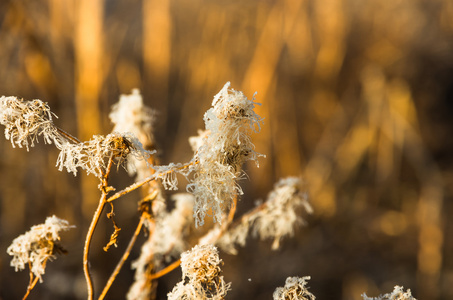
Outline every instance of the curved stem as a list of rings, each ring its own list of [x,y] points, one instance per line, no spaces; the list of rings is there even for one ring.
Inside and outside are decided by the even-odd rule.
[[[88,259],[90,247],[91,242],[95,228],[99,220],[101,214],[106,203],[106,194],[103,192],[97,208],[94,215],[87,234],[85,242],[83,257],[83,267],[86,280],[87,284],[88,294],[88,299],[92,300],[94,296],[94,290],[91,275],[89,269],[89,264]]]
[[[75,137],[68,133],[62,129],[56,126],[55,125],[56,130],[68,140],[76,144],[81,143],[81,141]]]
[[[33,289],[37,282],[39,278],[37,277],[36,276],[32,282],[31,279],[28,287],[26,293],[22,299],[23,300],[25,300],[29,295],[32,289]]]
[[[198,164],[199,162],[197,161],[195,162],[190,162],[180,167],[178,167],[174,169],[159,173],[155,173],[152,175],[140,181],[135,183],[124,189],[116,193],[107,199],[107,202],[111,202],[130,192],[131,192],[156,179],[168,173],[173,172],[176,170],[181,170],[189,168],[194,165]]]
[[[22,299],[23,300],[25,300],[29,295],[31,291],[37,283],[38,277],[34,278],[34,276],[32,270],[32,265],[30,261],[29,264],[29,284],[27,288],[27,290],[25,294]],[[44,263],[45,265],[45,262]]]
[[[167,274],[176,268],[181,264],[181,260],[179,258],[178,260],[174,262],[165,268],[156,273],[149,276],[149,280],[154,280],[163,276]]]
[[[132,237],[121,259],[118,263],[115,269],[112,273],[103,290],[100,296],[99,295],[99,300],[103,300],[107,293],[117,276],[125,262],[128,258],[133,246],[134,245],[143,225],[145,217],[142,215],[133,236]]]
[[[102,194],[97,208],[93,216],[86,238],[84,247],[83,260],[83,267],[84,273],[86,280],[87,285],[88,299],[91,300],[94,298],[94,291],[93,284],[91,276],[89,269],[89,263],[88,259],[91,242],[95,229],[103,210],[107,202],[108,186],[108,178],[113,162],[113,155],[110,155],[108,165],[105,173],[102,178],[101,183],[100,189]]]

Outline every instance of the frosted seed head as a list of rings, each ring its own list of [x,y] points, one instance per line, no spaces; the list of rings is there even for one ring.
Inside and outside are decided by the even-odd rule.
[[[231,284],[224,281],[223,276],[219,276],[220,272],[220,266],[223,261],[219,258],[217,248],[212,245],[205,245],[201,246],[197,245],[191,250],[186,252],[181,255],[181,267],[183,274],[183,280],[175,286],[173,290],[168,295],[168,299],[224,299]]]
[[[96,135],[89,141],[76,144],[65,144],[60,153],[57,162],[57,166],[61,172],[65,168],[76,176],[78,168],[84,169],[88,174],[93,174],[100,178],[105,171],[108,159],[112,156],[118,166],[124,166],[128,159],[132,157],[136,159],[146,161],[153,152],[144,150],[142,145],[134,135],[130,133],[116,133],[115,132],[106,136]]]
[[[59,232],[65,231],[76,226],[70,226],[66,220],[60,219],[55,216],[47,218],[44,224],[36,225],[32,227],[28,232],[16,238],[8,248],[7,253],[13,257],[10,264],[17,271],[25,269],[26,265],[30,264],[32,273],[42,281],[42,276],[45,272],[45,267],[47,260],[55,258],[55,254],[62,249],[58,243],[60,239]]]
[[[274,189],[269,195],[264,208],[251,217],[251,222],[253,222],[253,232],[262,239],[273,238],[274,242],[271,249],[278,249],[280,241],[283,237],[294,235],[294,226],[305,223],[300,214],[302,209],[309,213],[313,212],[308,200],[308,195],[304,190],[303,185],[300,179],[296,177],[288,177],[281,180],[275,184]]]
[[[405,293],[402,286],[395,286],[393,292],[382,295],[378,297],[369,297],[364,293],[362,296],[364,300],[416,300],[416,298],[412,296],[411,291],[409,288]]]
[[[13,147],[18,146],[21,148],[25,147],[29,152],[29,148],[34,146],[38,141],[38,136],[43,136],[45,143],[54,143],[59,148],[68,141],[59,133],[52,120],[52,113],[47,103],[40,100],[25,101],[17,99],[16,97],[8,97],[2,96],[0,99],[0,123],[6,127],[4,131],[6,139],[10,140]]]
[[[199,133],[199,136],[190,140],[192,147],[196,152],[192,162],[198,163],[194,168],[195,174],[186,189],[195,195],[196,199],[194,214],[196,226],[203,225],[207,212],[212,209],[214,220],[220,222],[223,214],[232,205],[234,198],[242,192],[236,181],[242,177],[242,164],[248,160],[256,160],[259,154],[254,151],[255,146],[251,143],[250,133],[259,131],[262,120],[254,111],[256,102],[247,99],[242,92],[229,89],[229,81],[214,98],[211,108],[204,114],[205,131]]]
[[[275,300],[289,300],[287,299],[296,300],[314,300],[315,296],[309,292],[306,286],[309,279],[310,281],[310,276],[303,277],[288,277],[285,282],[285,287],[279,287],[274,291],[273,298]]]

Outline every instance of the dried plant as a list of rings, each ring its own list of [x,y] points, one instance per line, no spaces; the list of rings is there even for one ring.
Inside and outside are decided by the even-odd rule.
[[[306,289],[307,280],[310,280],[310,276],[300,278],[298,277],[288,277],[285,282],[285,287],[279,287],[274,291],[273,298],[275,300],[285,300],[289,299],[298,300],[314,300],[315,296]]]
[[[412,295],[410,290],[408,289],[405,293],[402,286],[395,286],[393,291],[390,293],[385,294],[378,297],[369,297],[365,294],[362,295],[363,299],[366,300],[417,300]]]
[[[13,257],[10,264],[17,271],[25,269],[27,265],[30,270],[30,281],[24,299],[25,299],[36,284],[38,279],[42,282],[42,275],[44,274],[47,261],[55,259],[57,254],[66,252],[59,243],[60,239],[59,232],[68,230],[75,226],[70,226],[66,220],[60,219],[55,216],[47,218],[44,224],[32,226],[30,230],[24,234],[17,237],[7,249],[7,253]]]
[[[5,126],[5,136],[15,146],[30,148],[42,137],[46,143],[55,145],[60,152],[56,164],[59,171],[65,170],[77,176],[80,169],[94,176],[99,180],[100,198],[86,236],[83,257],[83,268],[87,285],[88,299],[94,299],[96,295],[90,270],[89,255],[95,228],[106,206],[110,207],[107,217],[112,221],[113,233],[103,250],[108,251],[112,245],[117,246],[120,230],[114,218],[114,205],[118,199],[138,189],[142,189],[142,198],[137,202],[141,215],[133,235],[124,253],[98,297],[104,299],[128,257],[140,232],[145,227],[149,237],[141,249],[141,254],[131,265],[136,271],[135,280],[128,293],[128,299],[151,299],[155,297],[157,279],[181,265],[183,278],[168,295],[168,299],[223,299],[231,286],[220,275],[222,261],[215,245],[227,252],[237,254],[237,245],[244,246],[248,235],[273,240],[272,249],[279,249],[282,238],[294,235],[295,227],[304,224],[303,214],[312,212],[304,185],[300,178],[290,177],[281,179],[270,193],[266,201],[259,204],[252,210],[235,219],[236,208],[239,198],[243,192],[237,181],[244,178],[243,163],[252,159],[258,167],[258,158],[265,155],[257,153],[251,139],[251,134],[260,132],[262,119],[254,110],[258,103],[245,97],[243,93],[230,88],[228,82],[213,99],[212,106],[204,115],[205,129],[189,140],[195,154],[189,162],[160,165],[155,156],[153,133],[154,111],[145,106],[138,90],[134,90],[131,95],[123,95],[118,103],[113,106],[110,118],[114,125],[112,133],[105,135],[95,135],[88,141],[80,141],[55,125],[53,119],[54,115],[47,104],[39,100],[26,101],[11,97],[0,97],[0,123]],[[71,228],[66,221],[53,217],[47,219],[45,224],[34,226],[30,232],[16,239],[8,249],[8,253],[14,256],[11,265],[18,270],[23,270],[28,263],[30,268],[30,282],[25,299],[44,272],[45,265],[60,249],[58,232]],[[285,287],[275,290],[274,299],[316,299],[305,287],[308,278],[288,277]],[[114,166],[123,166],[131,176],[136,176],[135,183],[114,193],[115,187],[110,186],[109,177]],[[187,178],[186,193],[172,195],[173,202],[165,200],[162,188],[173,190],[179,189],[178,174]],[[196,239],[190,238],[191,229],[204,225],[206,216],[212,216],[215,225]]]

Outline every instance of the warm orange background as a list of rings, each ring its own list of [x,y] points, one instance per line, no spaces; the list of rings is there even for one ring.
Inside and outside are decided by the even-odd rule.
[[[0,95],[15,95],[29,100],[37,98],[47,102],[58,116],[56,124],[82,139],[88,139],[94,134],[106,134],[112,129],[107,114],[119,95],[140,87],[147,105],[159,111],[155,134],[163,163],[188,161],[192,154],[186,139],[203,126],[202,118],[214,96],[227,81],[250,97],[257,91],[258,113],[265,118],[262,132],[254,137],[257,151],[268,156],[260,161],[260,169],[247,165],[249,178],[242,182],[245,193],[239,205],[239,214],[252,207],[255,199],[264,197],[280,177],[294,175],[304,177],[315,213],[307,218],[308,226],[297,231],[295,239],[282,242],[282,250],[270,252],[270,242],[256,242],[253,238],[237,257],[223,254],[225,280],[234,283],[228,299],[270,299],[275,286],[282,286],[287,276],[312,276],[309,289],[320,299],[359,299],[364,291],[370,296],[392,291],[395,284],[410,288],[417,299],[453,299],[452,142],[453,122],[453,2],[449,0],[323,0],[248,0],[12,0],[0,2]],[[5,249],[15,237],[54,214],[78,226],[62,237],[69,254],[49,264],[44,279],[31,293],[30,299],[85,299],[85,289],[81,263],[83,240],[98,197],[97,182],[81,173],[76,178],[55,168],[57,150],[42,142],[28,153],[23,149],[13,149],[8,140],[0,138],[0,299],[18,299],[24,294],[28,280],[28,272],[15,273]],[[119,247],[106,254],[101,251],[111,232],[111,224],[104,219],[96,233],[91,259],[98,291],[110,273],[137,222],[136,199],[130,196],[117,205],[119,224],[123,229]],[[127,264],[110,293],[109,299],[123,299],[133,277]],[[160,281],[159,297],[163,297],[180,278],[177,271]],[[113,181],[120,188],[132,182],[120,171]],[[131,256],[137,257],[138,245]]]

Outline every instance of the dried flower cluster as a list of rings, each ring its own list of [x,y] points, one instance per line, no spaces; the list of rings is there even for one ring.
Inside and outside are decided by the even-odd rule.
[[[262,119],[254,110],[257,103],[246,98],[242,92],[231,89],[229,81],[214,98],[212,106],[204,115],[205,129],[189,139],[194,155],[190,162],[155,166],[154,151],[153,130],[155,111],[143,105],[143,100],[138,90],[133,90],[130,95],[122,95],[119,102],[113,106],[109,116],[114,126],[112,133],[104,136],[96,135],[89,141],[81,142],[56,126],[53,122],[54,115],[46,103],[39,100],[26,101],[4,96],[0,98],[0,124],[5,125],[5,135],[14,147],[33,147],[41,135],[46,143],[55,145],[60,151],[56,164],[60,172],[64,169],[76,175],[80,168],[100,179],[101,201],[93,217],[85,244],[83,265],[88,289],[88,298],[93,299],[95,294],[89,269],[89,251],[91,238],[105,204],[110,203],[112,209],[109,218],[113,216],[113,200],[143,186],[146,195],[139,204],[142,215],[131,242],[100,297],[102,299],[129,255],[136,238],[144,225],[151,234],[142,247],[140,256],[131,266],[136,270],[135,279],[127,295],[128,299],[151,299],[155,294],[155,279],[177,267],[178,261],[166,267],[165,264],[181,256],[182,279],[168,295],[168,299],[224,299],[231,286],[220,274],[222,261],[213,242],[227,252],[237,254],[237,245],[245,246],[247,236],[254,235],[264,239],[273,239],[272,249],[279,249],[281,238],[294,235],[295,227],[304,223],[301,212],[312,213],[302,181],[295,177],[284,178],[277,182],[265,201],[234,222],[234,210],[227,211],[236,205],[237,196],[243,193],[237,181],[244,176],[241,165],[250,159],[257,164],[257,158],[262,155],[256,152],[250,137],[253,132],[259,132]],[[56,253],[64,250],[59,246],[60,232],[72,228],[66,221],[53,216],[46,219],[44,224],[33,226],[30,231],[16,238],[6,251],[13,257],[10,264],[17,270],[24,270],[27,264],[30,269],[30,282],[25,298],[44,274],[47,261],[53,259]],[[278,287],[273,294],[273,300],[314,300],[315,296],[306,289],[310,276],[302,277],[287,277],[284,287]],[[126,167],[130,175],[137,174],[137,182],[107,199],[107,194],[114,189],[108,186],[108,175],[113,165]],[[189,182],[186,189],[191,194],[177,194],[172,197],[175,203],[174,208],[169,212],[157,179],[161,179],[165,189],[178,190],[177,174],[183,175]],[[197,226],[203,225],[205,217],[210,213],[217,224],[198,240],[198,244],[189,251],[188,237],[192,222]],[[415,300],[410,291],[404,292],[402,287],[396,286],[393,292],[376,298],[370,298],[363,294],[364,300]],[[108,245],[116,243],[117,236],[113,235]],[[112,219],[116,234],[120,229]]]
[[[222,276],[220,276],[222,260],[219,257],[217,248],[211,245],[198,246],[197,244],[192,250],[183,253],[181,256],[182,281],[178,283],[168,295],[168,300],[185,299],[213,299],[217,300],[224,299],[230,287],[230,283],[226,284]]]
[[[275,300],[314,300],[315,296],[306,289],[307,280],[310,280],[310,276],[306,276],[301,278],[299,277],[288,277],[285,282],[285,287],[279,287],[274,291],[273,298]]]
[[[0,124],[5,125],[5,136],[11,143],[13,147],[18,146],[21,148],[25,146],[29,151],[29,147],[33,147],[38,140],[38,136],[43,136],[45,143],[53,143],[60,149],[67,141],[59,133],[53,123],[52,116],[56,116],[50,110],[48,104],[40,100],[26,101],[20,100],[13,96],[8,97],[2,96],[0,99]]]
[[[89,174],[91,173],[98,177],[101,177],[108,159],[111,155],[120,164],[127,162],[127,158],[132,158],[145,161],[150,156],[151,152],[144,150],[142,145],[136,137],[131,133],[113,133],[106,136],[95,135],[92,140],[84,142],[80,142],[54,125],[52,117],[56,115],[52,113],[48,105],[40,100],[26,101],[20,100],[15,97],[8,97],[2,96],[0,99],[0,124],[5,125],[5,137],[11,141],[13,147],[17,146],[21,147],[25,146],[29,151],[29,147],[33,147],[38,140],[38,136],[43,136],[45,143],[54,144],[61,151],[57,161],[57,166],[60,171],[64,168],[76,175],[77,173],[77,168],[82,168]]]
[[[254,110],[257,103],[246,98],[242,92],[229,89],[229,81],[214,98],[211,108],[205,113],[204,118],[206,132],[201,132],[203,142],[197,150],[193,160],[199,163],[193,166],[195,172],[191,183],[187,186],[187,190],[195,195],[196,199],[194,210],[194,217],[197,225],[203,225],[205,216],[211,208],[214,220],[220,222],[223,211],[231,206],[236,195],[243,193],[236,180],[241,177],[241,165],[248,160],[256,160],[259,154],[254,151],[254,146],[250,139],[250,133],[259,131],[262,119]]]
[[[262,119],[254,110],[256,101],[247,99],[243,93],[229,88],[231,83],[227,82],[221,90],[214,98],[211,109],[204,114],[205,130],[199,132],[199,137],[192,137],[189,141],[195,152],[193,159],[188,165],[176,164],[172,163],[166,166],[154,166],[156,177],[161,179],[165,188],[170,189],[178,189],[176,173],[183,174],[189,181],[186,190],[195,196],[194,217],[196,226],[202,226],[208,211],[212,210],[214,222],[221,222],[222,214],[234,204],[234,198],[238,195],[242,194],[242,190],[236,181],[242,177],[243,173],[241,166],[246,160],[254,160],[258,166],[257,157],[262,155],[255,152],[250,138],[251,132],[259,132]]]
[[[149,299],[146,274],[148,268],[151,264],[157,270],[161,269],[164,261],[168,262],[173,258],[177,257],[188,248],[186,239],[190,225],[193,221],[192,216],[194,198],[191,194],[183,193],[172,195],[172,197],[175,202],[175,208],[170,212],[164,212],[155,217],[155,223],[153,233],[142,247],[140,257],[132,263],[132,268],[136,270],[135,281],[128,293],[127,298],[132,300],[143,299]]]
[[[88,174],[93,174],[98,177],[102,177],[105,170],[108,159],[111,157],[115,159],[118,165],[124,164],[130,156],[138,160],[146,161],[152,152],[144,150],[142,145],[138,139],[133,135],[128,133],[118,133],[114,132],[106,136],[96,135],[89,141],[73,144],[68,143],[62,148],[57,161],[57,167],[61,172],[65,167],[68,172],[72,172],[75,176],[78,168],[84,169]]]
[[[378,297],[369,297],[364,293],[362,296],[364,300],[415,300],[417,299],[412,296],[410,289],[408,289],[405,293],[403,287],[399,286],[395,286],[393,292],[382,295]]]
[[[282,179],[276,183],[273,190],[268,196],[266,201],[251,213],[246,215],[241,219],[241,223],[224,234],[218,242],[219,247],[228,252],[234,254],[238,253],[234,245],[244,246],[250,230],[262,239],[266,239],[270,238],[274,239],[272,249],[278,249],[280,245],[280,241],[284,236],[293,236],[295,226],[303,224],[304,222],[301,214],[303,210],[308,213],[312,213],[312,209],[308,201],[308,196],[303,187],[302,181],[296,177],[288,177]]]
[[[279,249],[279,243],[282,237],[294,235],[294,229],[295,225],[299,225],[304,223],[300,213],[302,209],[309,213],[312,213],[312,209],[308,201],[308,195],[304,189],[303,184],[299,178],[295,177],[288,177],[281,180],[275,184],[274,189],[269,195],[264,208],[252,216],[251,221],[254,223],[253,228],[254,233],[258,235],[261,239],[274,238],[272,249]]]
[[[60,239],[59,232],[68,230],[75,226],[70,226],[66,220],[60,219],[55,216],[47,218],[44,224],[36,225],[32,227],[28,232],[16,238],[8,248],[7,253],[13,257],[10,264],[16,271],[25,269],[26,264],[31,267],[31,272],[42,281],[42,276],[45,272],[45,267],[47,260],[55,258],[55,254],[62,250],[58,243]]]
[[[154,110],[144,105],[142,97],[138,89],[134,89],[130,95],[121,95],[119,102],[113,105],[109,117],[114,126],[111,132],[127,133],[131,133],[143,144],[143,148],[148,150],[152,148],[154,142],[153,131],[153,126],[155,119],[155,114]],[[127,170],[130,176],[131,175],[137,174],[137,181],[149,176],[149,164],[147,164],[145,160],[139,160],[132,157],[127,160]]]

